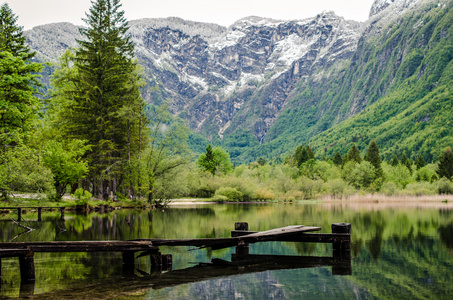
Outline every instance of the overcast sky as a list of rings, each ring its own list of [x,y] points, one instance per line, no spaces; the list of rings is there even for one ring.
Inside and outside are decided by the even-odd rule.
[[[228,26],[241,18],[248,16],[256,16],[287,20],[302,19],[315,16],[325,10],[332,10],[338,15],[350,20],[365,21],[368,17],[369,11],[374,0],[158,0],[121,0],[127,20],[133,20],[143,18],[158,18],[174,16],[189,20],[207,22]],[[18,24],[26,30],[38,25],[59,22],[70,22],[77,25],[82,25],[85,14],[91,5],[91,0],[0,0],[3,5],[6,1],[18,18]]]

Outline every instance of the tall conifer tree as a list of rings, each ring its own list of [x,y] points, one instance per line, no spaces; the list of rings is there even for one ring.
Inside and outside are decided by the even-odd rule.
[[[35,95],[36,91],[35,87],[39,86],[38,77],[37,73],[41,71],[42,67],[40,64],[29,62],[34,55],[25,44],[25,39],[21,27],[16,24],[17,18],[7,4],[3,4],[0,8],[0,186],[1,198],[6,198],[8,189],[13,177],[14,171],[12,165],[18,165],[13,162],[17,161],[17,155],[23,151],[17,150],[25,145],[33,127],[33,122],[37,117],[40,107],[40,103]]]
[[[452,180],[453,178],[453,155],[452,151],[450,147],[447,147],[444,153],[440,155],[436,172],[439,176],[439,178],[445,177],[450,180]]]
[[[91,148],[86,155],[90,168],[89,177],[92,181],[93,191],[99,198],[108,198],[111,193],[115,193],[118,185],[124,177],[124,171],[126,167],[142,148],[146,141],[144,128],[146,124],[143,112],[144,106],[144,101],[140,94],[141,81],[137,65],[133,58],[134,45],[126,35],[128,24],[121,9],[120,0],[97,0],[92,2],[92,6],[84,19],[87,27],[80,30],[85,39],[78,41],[80,47],[76,51],[73,59],[74,63],[73,70],[64,74],[59,80],[66,80],[68,84],[62,88],[60,83],[60,91],[68,101],[62,115],[67,119],[65,131],[68,138],[75,138],[87,141]]]
[[[363,160],[362,159],[360,155],[360,152],[356,145],[355,146],[355,142],[348,152],[345,157],[345,162],[352,161],[352,160],[358,163],[359,163]]]
[[[0,52],[7,51],[17,57],[20,56],[27,60],[31,58],[35,55],[35,52],[31,52],[29,47],[26,44],[26,38],[23,34],[23,30],[22,27],[17,25],[17,17],[10,8],[8,4],[6,3],[0,7]]]
[[[364,159],[369,162],[375,167],[376,171],[376,177],[382,177],[383,175],[383,171],[381,167],[382,160],[381,160],[378,146],[374,139],[370,142],[370,143],[369,147],[365,156]]]

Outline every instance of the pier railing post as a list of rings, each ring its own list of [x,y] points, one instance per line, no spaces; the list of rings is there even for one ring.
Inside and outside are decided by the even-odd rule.
[[[17,208],[18,212],[18,217],[17,221],[20,222],[21,221],[22,209],[21,208]]]
[[[24,282],[28,282],[35,281],[35,276],[34,257],[34,253],[31,251],[29,251],[24,255],[19,256],[20,272],[21,276],[21,280]]]

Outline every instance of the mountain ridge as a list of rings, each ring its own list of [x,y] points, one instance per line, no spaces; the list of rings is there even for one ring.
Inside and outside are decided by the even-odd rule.
[[[429,42],[424,38],[399,40],[402,32],[424,28],[423,23],[403,22],[408,15],[421,20],[423,14],[445,6],[452,2],[445,0],[376,0],[370,11],[370,19],[364,23],[347,20],[328,11],[303,20],[283,21],[253,16],[241,19],[228,27],[207,23],[188,21],[178,18],[130,20],[130,29],[128,33],[136,46],[136,57],[145,70],[146,85],[142,92],[146,101],[152,104],[159,104],[168,101],[173,114],[185,120],[198,137],[192,136],[199,151],[203,149],[202,143],[210,142],[226,147],[235,162],[253,161],[261,157],[274,157],[310,140],[320,152],[330,155],[332,149],[343,151],[349,144],[344,142],[342,147],[328,147],[322,143],[322,133],[359,114],[394,90],[414,72],[413,67],[402,64],[409,55],[413,55],[415,60],[420,60],[420,54],[413,52],[407,44],[416,43],[421,47]],[[55,61],[67,47],[74,47],[77,36],[77,26],[65,24],[44,26],[25,32],[32,49],[39,53],[38,58]],[[49,34],[55,28],[54,35]]]

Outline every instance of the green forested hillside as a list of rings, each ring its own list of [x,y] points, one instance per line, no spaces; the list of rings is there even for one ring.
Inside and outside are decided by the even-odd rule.
[[[224,144],[240,162],[254,160],[261,156],[270,157],[289,151],[302,143],[309,143],[318,155],[332,156],[338,151],[344,155],[354,142],[363,151],[373,138],[377,141],[383,155],[388,159],[394,154],[400,155],[404,152],[413,158],[420,153],[427,161],[436,160],[445,147],[453,144],[452,109],[453,35],[452,25],[453,21],[453,1],[448,1],[444,6],[432,1],[425,1],[424,4],[414,7],[401,16],[386,16],[381,19],[371,20],[359,42],[358,50],[350,62],[340,61],[329,69],[300,83],[287,105],[267,134],[262,145],[250,145],[245,149],[237,145],[232,147],[227,136]]]
[[[376,73],[380,76],[366,76],[357,82],[359,86],[363,80],[374,84],[364,84],[362,88],[369,91],[372,104],[359,114],[312,138],[310,142],[318,153],[332,155],[339,151],[344,153],[354,142],[363,150],[374,137],[381,148],[381,152],[389,159],[394,154],[406,154],[413,157],[421,153],[426,160],[436,160],[445,147],[453,144],[452,112],[453,54],[453,19],[452,2],[447,7],[430,9],[408,14],[395,23],[381,30],[390,33],[380,38],[364,43],[368,49],[376,49],[368,57],[365,67],[370,69],[370,74]],[[383,61],[378,59],[392,50],[392,55],[389,60]],[[386,68],[378,67],[383,63],[387,64]],[[383,97],[377,97],[380,92]]]

